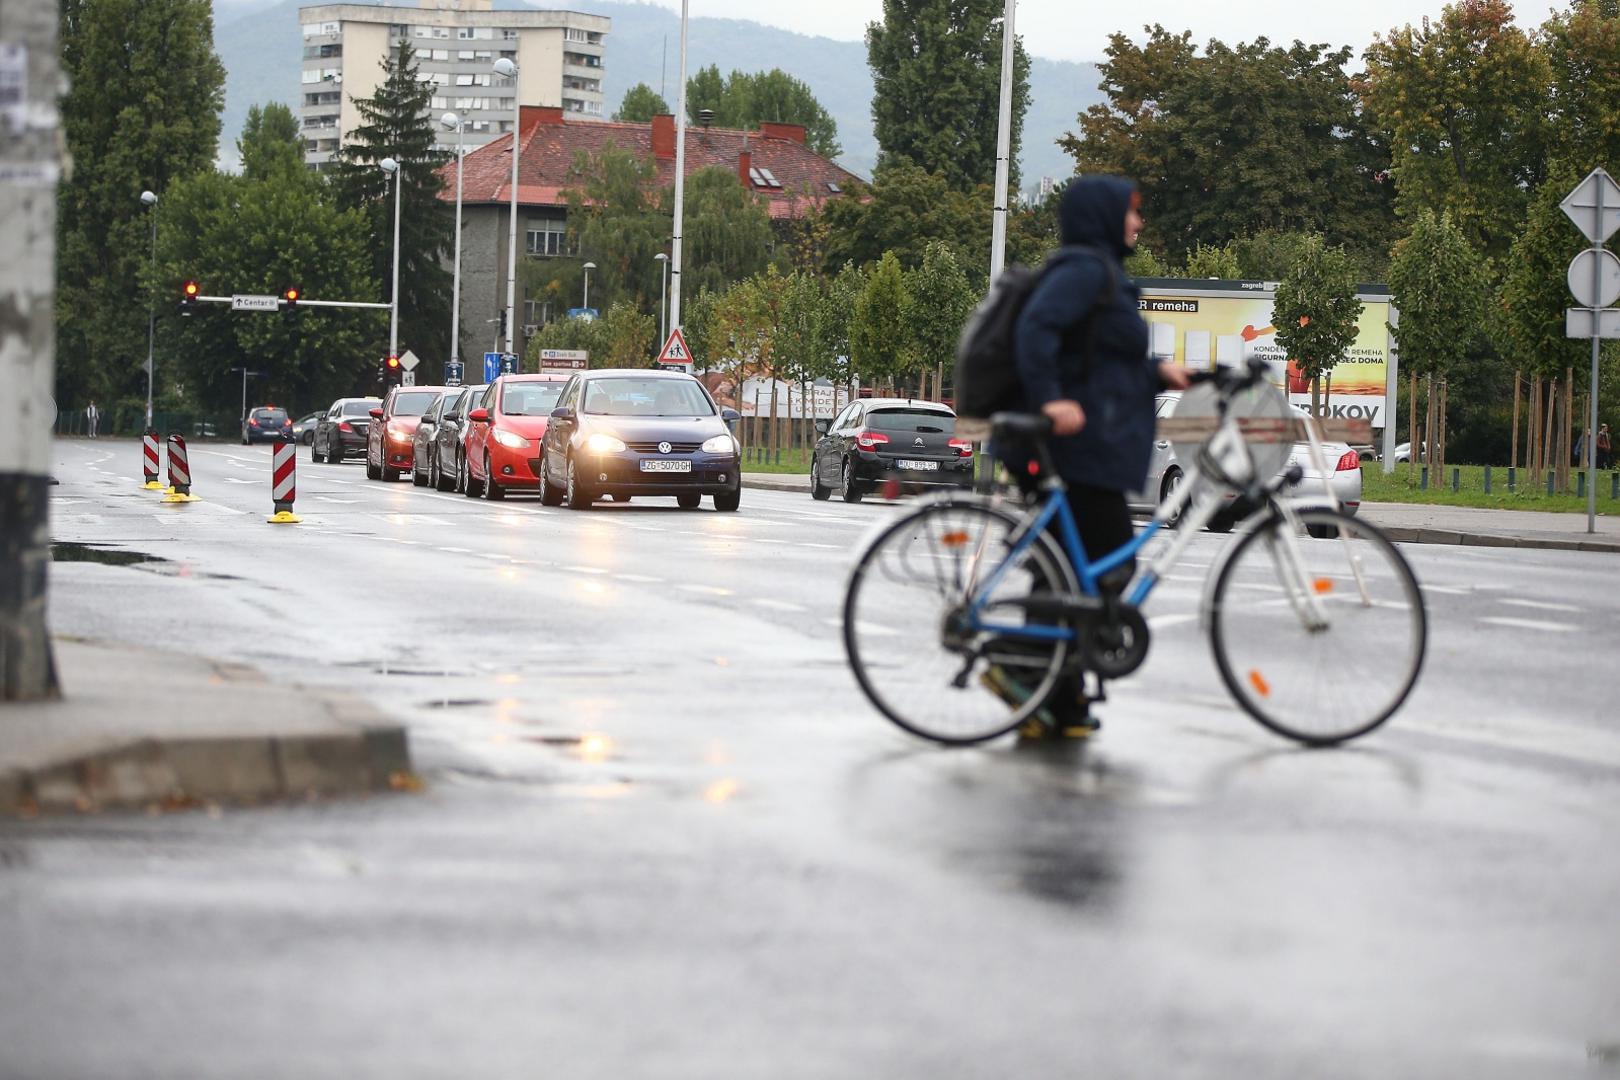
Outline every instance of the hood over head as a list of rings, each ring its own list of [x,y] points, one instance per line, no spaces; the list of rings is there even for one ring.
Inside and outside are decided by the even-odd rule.
[[[1066,245],[1082,244],[1101,247],[1123,258],[1134,249],[1125,245],[1124,228],[1126,215],[1137,195],[1137,187],[1131,180],[1113,176],[1091,175],[1077,178],[1068,185],[1061,198],[1059,217],[1061,242]]]

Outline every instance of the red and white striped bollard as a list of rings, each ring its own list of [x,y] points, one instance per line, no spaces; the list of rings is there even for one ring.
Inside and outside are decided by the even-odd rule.
[[[167,456],[168,477],[170,492],[165,498],[165,502],[177,503],[195,501],[197,497],[191,494],[191,477],[185,440],[180,434],[172,434],[168,437]]]
[[[292,511],[296,495],[296,443],[290,440],[276,442],[272,446],[272,494],[274,513],[266,519],[270,523],[298,523],[301,519]]]
[[[145,490],[161,490],[163,486],[158,479],[160,472],[160,454],[158,432],[153,429],[148,429],[143,433],[142,466]]]

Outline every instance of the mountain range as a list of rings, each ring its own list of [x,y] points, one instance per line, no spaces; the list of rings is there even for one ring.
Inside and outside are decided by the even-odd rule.
[[[692,17],[689,29],[689,73],[714,63],[723,71],[780,68],[807,84],[836,121],[843,152],[839,162],[856,173],[869,176],[879,153],[870,113],[872,83],[864,43],[805,35],[745,20]],[[301,53],[300,0],[214,0],[216,48],[228,74],[220,164],[233,168],[237,160],[235,143],[250,105],[278,101],[299,109]],[[643,81],[674,104],[679,57],[679,17],[674,11],[654,4],[611,0],[578,0],[568,8],[612,18],[612,29],[606,40],[603,86],[606,111],[613,112],[629,87]],[[1032,57],[1031,104],[1025,117],[1020,164],[1024,187],[1032,188],[1041,176],[1066,177],[1072,173],[1073,161],[1054,144],[1059,135],[1075,130],[1077,114],[1102,99],[1096,65]],[[545,5],[496,0],[495,8],[518,10]]]

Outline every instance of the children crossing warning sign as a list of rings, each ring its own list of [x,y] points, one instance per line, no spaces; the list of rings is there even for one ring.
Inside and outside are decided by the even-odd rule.
[[[662,366],[689,368],[693,365],[693,360],[681,331],[678,327],[672,330],[657,358],[656,363]]]

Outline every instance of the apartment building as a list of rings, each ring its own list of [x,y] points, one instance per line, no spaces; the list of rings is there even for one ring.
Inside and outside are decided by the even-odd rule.
[[[347,134],[361,123],[352,99],[370,97],[383,79],[382,61],[407,39],[416,53],[420,77],[436,87],[431,107],[434,117],[453,110],[465,120],[464,146],[470,151],[511,130],[515,103],[512,81],[492,73],[493,62],[504,57],[519,64],[522,105],[558,108],[576,120],[603,118],[603,42],[612,25],[609,18],[569,11],[493,11],[492,0],[421,0],[420,6],[336,4],[300,7],[303,47],[300,119],[306,147],[305,162],[318,170],[332,163]],[[441,149],[454,150],[454,135],[444,131]]]

